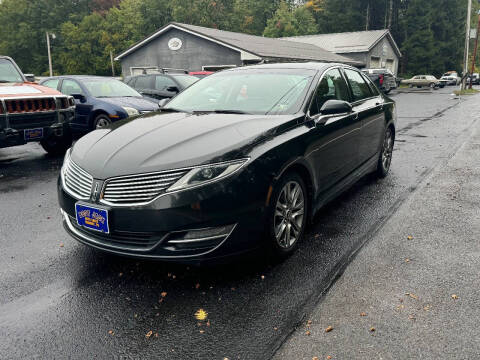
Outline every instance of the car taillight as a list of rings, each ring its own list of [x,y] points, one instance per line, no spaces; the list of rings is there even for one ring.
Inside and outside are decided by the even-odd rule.
[[[379,75],[379,84],[382,85],[383,85],[384,79],[384,75]]]

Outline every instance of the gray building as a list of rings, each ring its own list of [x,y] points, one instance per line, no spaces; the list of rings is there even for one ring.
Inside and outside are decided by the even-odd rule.
[[[398,74],[398,67],[401,56],[401,53],[389,30],[375,30],[373,31],[366,31],[324,34],[313,35],[283,38],[281,39],[310,44],[317,46],[340,55],[345,56],[364,64],[368,68],[389,68],[394,74]]]
[[[363,66],[365,63],[328,51],[314,44],[284,40],[231,32],[180,23],[172,22],[118,55],[115,59],[121,62],[123,76],[134,75],[145,71],[166,68],[185,69],[191,71],[214,70],[264,62],[317,61],[346,63],[356,66]]]

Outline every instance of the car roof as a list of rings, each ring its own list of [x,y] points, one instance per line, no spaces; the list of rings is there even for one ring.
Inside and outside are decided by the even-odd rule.
[[[111,79],[115,79],[114,77],[108,76],[102,76],[84,75],[62,75],[58,76],[54,76],[45,78],[44,80],[57,79],[61,79],[70,78],[79,80],[92,79],[100,80]]]
[[[236,71],[243,69],[293,69],[316,70],[323,70],[330,67],[335,66],[342,66],[355,69],[355,68],[349,65],[344,64],[340,63],[312,62],[298,62],[294,63],[274,63],[268,64],[252,65],[222,70],[222,72]]]

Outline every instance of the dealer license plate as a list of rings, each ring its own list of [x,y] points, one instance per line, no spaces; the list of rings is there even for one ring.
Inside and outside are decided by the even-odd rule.
[[[89,229],[109,234],[108,217],[108,211],[104,209],[101,209],[82,204],[75,204],[76,216],[78,225]]]
[[[43,138],[43,128],[37,128],[33,129],[28,129],[24,130],[24,139],[27,141],[37,140]]]

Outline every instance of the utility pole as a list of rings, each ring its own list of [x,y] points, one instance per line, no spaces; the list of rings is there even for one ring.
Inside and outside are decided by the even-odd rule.
[[[53,76],[52,63],[51,53],[50,44],[50,37],[48,32],[46,32],[47,45],[48,53],[49,69],[50,77]]]
[[[478,40],[480,28],[480,10],[478,13],[478,20],[477,31],[476,35],[475,44],[472,62],[471,69],[471,74],[470,78],[469,89],[472,89],[473,75],[473,74],[475,70],[476,56],[477,54]]]
[[[370,12],[370,1],[367,2],[367,6],[366,23],[365,30],[368,31],[369,29]]]
[[[115,71],[114,66],[113,53],[111,50],[110,53],[111,66],[112,70],[112,76],[115,77]]]
[[[466,33],[465,42],[463,72],[463,77],[461,89],[463,90],[465,89],[466,81],[466,75],[468,72],[468,66],[469,48],[470,34],[471,18],[472,0],[468,0],[468,10],[466,24]]]

